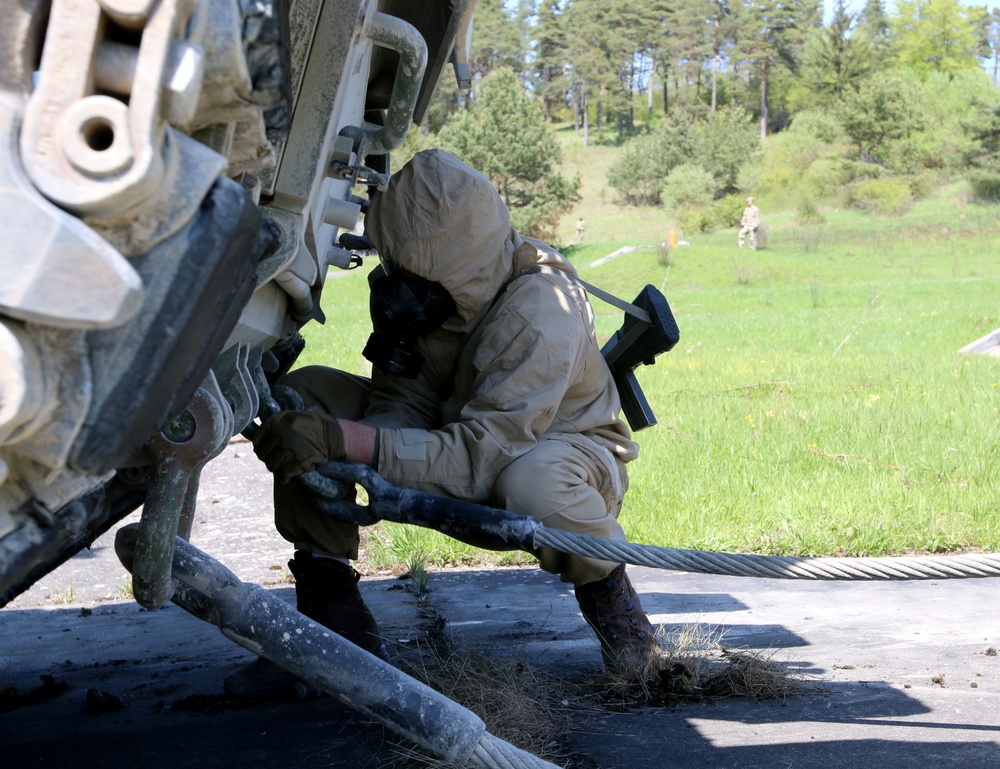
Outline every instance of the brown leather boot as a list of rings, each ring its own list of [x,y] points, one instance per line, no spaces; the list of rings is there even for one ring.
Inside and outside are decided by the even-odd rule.
[[[635,667],[643,665],[651,652],[657,647],[652,626],[643,610],[638,596],[625,573],[625,566],[621,563],[604,579],[575,587],[575,594],[584,618],[595,632],[601,645],[602,655],[606,666],[610,668],[622,666]]]
[[[332,630],[366,651],[384,660],[388,657],[375,620],[365,603],[357,587],[360,576],[357,571],[347,564],[332,559],[315,557],[311,552],[299,550],[288,565],[296,580],[295,586],[298,612]],[[224,690],[229,696],[248,699],[306,699],[319,694],[310,685],[266,658],[262,657],[239,668],[224,680]]]

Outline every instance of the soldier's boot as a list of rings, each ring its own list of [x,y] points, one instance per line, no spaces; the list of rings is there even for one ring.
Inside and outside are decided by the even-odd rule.
[[[624,667],[641,668],[657,647],[654,630],[643,610],[638,596],[625,573],[625,566],[621,563],[604,579],[575,587],[575,594],[584,618],[593,629],[599,640],[605,665],[610,669]]]
[[[294,576],[298,611],[318,623],[332,630],[366,651],[384,660],[388,657],[376,622],[358,590],[359,573],[347,564],[333,559],[317,557],[307,551],[299,550],[287,565]],[[224,680],[224,690],[228,696],[247,699],[268,699],[283,698],[305,699],[320,694],[313,687],[268,659],[261,657],[235,671]]]

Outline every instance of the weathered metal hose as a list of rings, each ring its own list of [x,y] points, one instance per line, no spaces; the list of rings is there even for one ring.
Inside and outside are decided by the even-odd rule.
[[[223,634],[243,647],[278,664],[304,680],[366,714],[444,760],[457,764],[488,769],[559,769],[555,765],[534,757],[488,733],[484,723],[472,712],[311,620],[258,585],[242,582],[231,570],[181,538],[177,538],[173,555],[173,602],[197,617],[218,626]],[[115,537],[116,554],[129,571],[134,566],[139,535],[138,523],[122,527]]]

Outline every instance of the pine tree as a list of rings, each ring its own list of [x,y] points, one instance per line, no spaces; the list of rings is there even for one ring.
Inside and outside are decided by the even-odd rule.
[[[606,38],[612,34],[607,21],[607,0],[574,0],[565,6],[564,12],[566,39],[569,68],[567,73],[578,131],[582,130],[584,147],[589,144],[590,113],[592,102],[596,102],[596,113],[598,132],[602,127],[603,100],[614,77],[614,68],[609,58]]]
[[[473,25],[473,38],[470,56],[470,65],[474,76],[483,77],[498,67],[505,67],[521,73],[525,68],[526,50],[527,43],[523,24],[519,23],[518,13],[509,11],[505,0],[478,0],[475,12],[475,21]]]
[[[855,39],[864,40],[871,45],[873,58],[872,64],[877,67],[879,61],[886,61],[889,46],[890,30],[889,19],[885,9],[884,0],[866,0],[865,4],[858,16],[858,23],[854,35]]]
[[[550,123],[553,117],[553,110],[560,105],[565,105],[566,85],[564,77],[566,48],[566,43],[562,25],[562,12],[559,0],[541,0],[537,10],[537,19],[534,29],[534,37],[536,42],[534,68],[535,72],[535,91],[541,97],[546,118]]]
[[[891,25],[895,40],[896,60],[901,66],[912,69],[923,75],[931,71],[938,71],[953,74],[963,69],[972,69],[979,66],[978,56],[979,40],[979,17],[974,10],[961,6],[957,0],[898,0],[897,15]]]
[[[988,56],[992,58],[992,79],[994,86],[1000,85],[998,78],[1000,74],[1000,9],[995,9],[985,18],[985,31],[987,43],[989,47]]]
[[[856,17],[847,11],[845,0],[838,0],[830,25],[815,32],[806,47],[803,72],[812,89],[820,95],[838,95],[848,88],[856,88],[859,81],[872,70],[873,44],[864,36],[854,34]]]
[[[886,163],[886,148],[892,142],[908,135],[915,126],[915,116],[906,91],[898,78],[881,73],[876,73],[861,81],[857,90],[847,89],[837,104],[837,116],[845,132],[857,148],[859,159],[864,162],[882,164]]]
[[[760,133],[762,138],[766,137],[768,130],[769,87],[779,68],[783,66],[793,68],[798,67],[793,43],[796,32],[798,3],[778,0],[750,0],[745,5],[741,21],[745,26],[740,53],[751,68],[751,79],[756,81],[759,92]]]
[[[495,69],[481,81],[471,108],[458,114],[438,136],[440,146],[488,176],[510,209],[513,225],[524,234],[546,239],[552,239],[560,215],[578,199],[577,184],[562,177],[556,170],[561,158],[559,146],[546,121],[539,101],[531,99],[513,69]]]

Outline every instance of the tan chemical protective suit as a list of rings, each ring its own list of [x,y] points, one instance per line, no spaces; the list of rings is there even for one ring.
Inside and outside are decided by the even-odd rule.
[[[539,518],[549,527],[620,540],[626,537],[616,521],[628,483],[625,463],[637,457],[638,449],[621,417],[619,396],[596,339],[593,312],[583,288],[574,281],[575,269],[562,255],[540,242],[522,237],[510,226],[509,212],[487,178],[441,150],[419,152],[373,200],[366,218],[366,234],[384,260],[445,287],[456,303],[458,313],[419,343],[426,362],[417,379],[401,379],[374,368],[371,381],[328,368],[310,367],[291,372],[283,382],[299,391],[308,406],[318,407],[338,418],[359,419],[380,429],[375,469],[388,481],[423,491],[498,507]],[[298,546],[337,557],[357,558],[358,527],[315,516],[296,484],[275,484],[276,525],[281,535]],[[549,551],[538,552],[542,568],[577,586],[604,578],[617,564]]]

